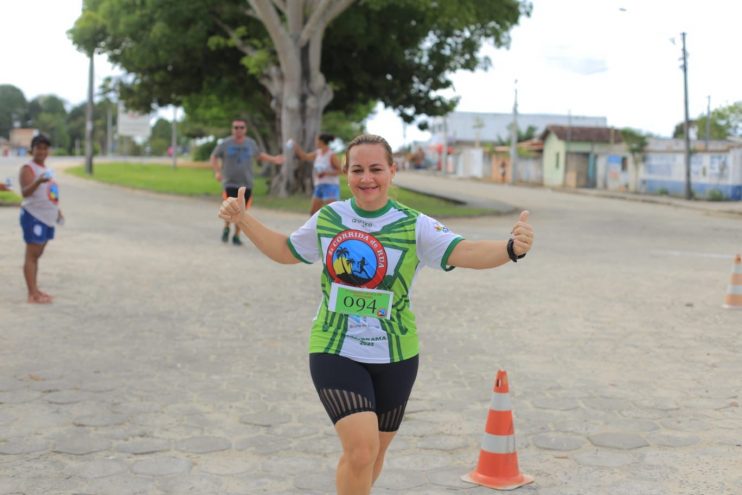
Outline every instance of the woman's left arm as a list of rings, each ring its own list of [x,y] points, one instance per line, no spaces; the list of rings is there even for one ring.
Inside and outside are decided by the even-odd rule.
[[[452,251],[448,259],[448,265],[464,268],[482,269],[493,268],[504,264],[511,260],[508,250],[509,240],[505,241],[485,240],[477,241],[463,240]],[[513,252],[518,258],[530,251],[533,241],[534,233],[531,225],[527,223],[529,212],[524,210],[512,230]]]

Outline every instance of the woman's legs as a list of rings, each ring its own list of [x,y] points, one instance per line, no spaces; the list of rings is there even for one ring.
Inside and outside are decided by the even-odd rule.
[[[343,451],[337,467],[336,482],[338,494],[369,494],[372,485],[381,473],[386,452],[403,418],[406,404],[416,377],[418,362],[417,356],[401,362],[385,364],[365,364],[335,355],[317,353],[310,355],[310,371],[320,399],[333,422],[342,445]]]
[[[384,462],[385,454],[397,431],[392,432],[379,432],[379,448],[377,456],[375,461],[373,470],[372,483],[377,480],[382,470]]]
[[[376,414],[372,412],[359,412],[345,417],[338,421],[335,426],[343,448],[343,452],[338,463],[336,475],[336,486],[338,495],[369,495],[374,478],[380,447],[380,436],[378,430],[378,422]]]
[[[38,267],[38,262],[44,251],[46,244],[32,244],[28,243],[26,247],[23,271],[28,291],[28,303],[40,303],[42,304],[51,302],[51,297],[39,290],[37,281]]]

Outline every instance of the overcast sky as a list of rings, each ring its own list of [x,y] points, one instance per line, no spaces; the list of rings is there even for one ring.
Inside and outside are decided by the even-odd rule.
[[[454,74],[455,94],[460,97],[458,111],[511,112],[513,103],[513,90],[517,79],[520,113],[552,113],[606,117],[610,126],[635,128],[669,137],[675,124],[683,120],[683,79],[680,67],[681,49],[680,32],[687,31],[690,118],[705,112],[709,95],[712,108],[742,100],[742,66],[739,55],[742,0],[533,0],[533,14],[512,31],[512,41],[509,49],[484,48],[493,63],[488,72]],[[38,95],[53,93],[75,105],[85,100],[87,85],[87,58],[73,47],[66,34],[80,13],[81,0],[23,0],[3,3],[4,16],[0,33],[0,84],[12,84],[20,88],[29,100]],[[402,123],[389,111],[380,111],[368,124],[369,131],[383,135],[397,148],[404,140]],[[106,76],[122,73],[102,56],[96,56],[96,85]],[[406,129],[406,141],[427,137],[412,126]]]

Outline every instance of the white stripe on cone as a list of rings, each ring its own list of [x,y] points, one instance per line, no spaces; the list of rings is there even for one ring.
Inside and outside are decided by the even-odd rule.
[[[517,452],[516,451],[515,435],[493,435],[486,433],[483,435],[481,449],[490,453],[499,454],[509,454]]]
[[[494,393],[492,397],[490,405],[490,409],[494,411],[511,411],[512,407],[510,399],[509,394],[498,393]]]

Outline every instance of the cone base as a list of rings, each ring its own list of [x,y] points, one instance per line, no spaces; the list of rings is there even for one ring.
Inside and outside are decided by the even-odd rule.
[[[727,309],[738,310],[742,310],[742,306],[738,305],[734,305],[726,304],[726,303],[722,305],[722,308]]]
[[[535,481],[533,477],[522,473],[514,477],[504,478],[500,478],[485,476],[474,471],[460,477],[463,481],[479,485],[498,490],[512,490]]]

